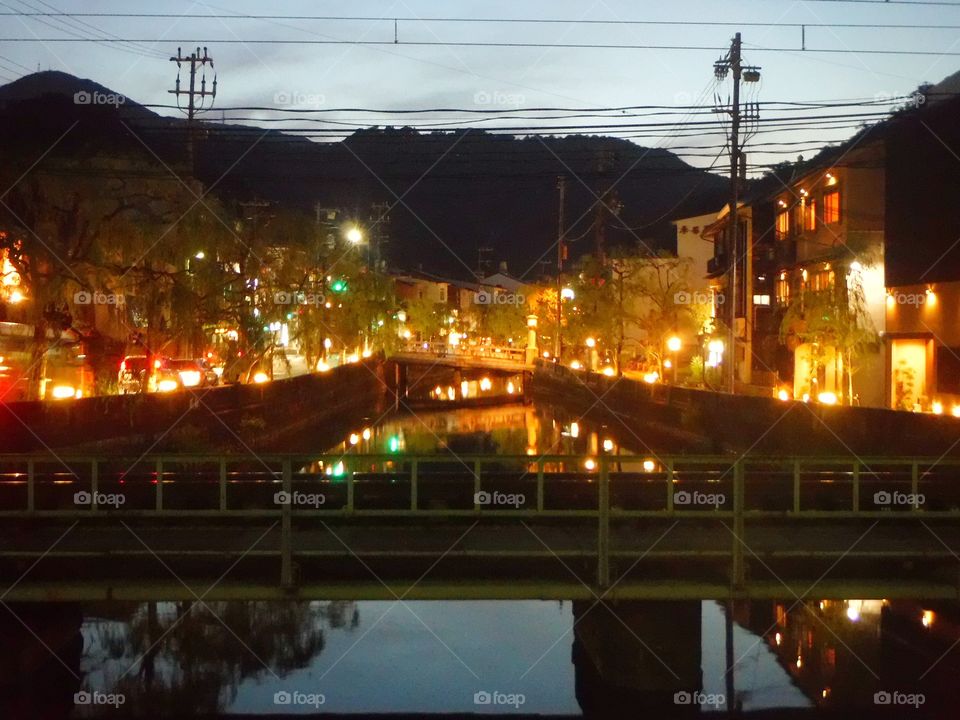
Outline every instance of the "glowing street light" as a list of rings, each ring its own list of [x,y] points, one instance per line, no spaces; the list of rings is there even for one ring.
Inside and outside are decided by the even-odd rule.
[[[571,300],[575,299],[575,291],[570,287],[563,287],[560,293],[561,299],[567,300]]]
[[[354,226],[349,229],[346,234],[347,240],[353,244],[356,245],[362,242],[363,238],[363,233],[358,227]]]
[[[674,353],[679,352],[682,346],[682,340],[677,336],[671,336],[667,341],[667,347],[669,351]]]

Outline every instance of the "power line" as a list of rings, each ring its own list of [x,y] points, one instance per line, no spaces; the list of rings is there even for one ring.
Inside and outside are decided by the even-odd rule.
[[[331,39],[325,40],[302,39],[226,38],[207,39],[187,38],[128,38],[102,39],[83,37],[0,37],[0,42],[39,43],[154,43],[164,42],[185,44],[204,43],[209,44],[278,45],[308,45],[395,46],[420,47],[460,47],[562,49],[637,50],[694,51],[719,52],[727,49],[721,46],[573,43],[467,41],[442,41],[352,40]],[[911,50],[853,48],[774,47],[750,46],[751,52],[798,52],[810,54],[850,54],[953,57],[960,56],[960,51]]]
[[[197,20],[211,19],[252,20],[283,20],[333,22],[379,22],[390,24],[401,22],[420,23],[541,25],[638,26],[767,27],[798,28],[900,29],[960,29],[960,25],[893,23],[794,22],[752,21],[658,20],[563,18],[521,18],[439,17],[336,16],[325,15],[227,14],[212,13],[193,18]],[[49,17],[139,19],[171,19],[183,17],[176,13],[71,12],[0,12],[0,16],[13,15],[24,17]],[[935,3],[911,2],[902,4],[919,5],[948,5],[960,8],[960,3]]]

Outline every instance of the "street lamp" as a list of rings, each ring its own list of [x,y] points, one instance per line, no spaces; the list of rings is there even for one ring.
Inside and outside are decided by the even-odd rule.
[[[354,226],[349,229],[346,234],[347,240],[353,244],[357,245],[361,243],[363,239],[363,233],[358,227]]]
[[[673,383],[676,386],[677,378],[677,353],[682,349],[682,341],[680,337],[673,335],[667,339],[667,349],[673,355],[671,365],[672,365]]]
[[[562,305],[563,300],[573,300],[575,297],[575,293],[572,287],[564,287],[560,288],[560,277],[558,273],[557,283],[558,287],[558,292],[556,306],[556,312],[557,326],[554,347],[554,353],[558,364],[561,360],[562,352]]]

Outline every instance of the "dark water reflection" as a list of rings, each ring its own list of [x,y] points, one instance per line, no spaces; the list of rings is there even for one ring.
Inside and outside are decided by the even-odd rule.
[[[960,612],[956,604],[850,600],[798,603],[762,601],[738,603],[733,610],[733,683],[726,681],[726,608],[712,601],[622,603],[612,608],[584,602],[245,602],[108,604],[9,608],[32,628],[28,633],[9,611],[4,621],[2,705],[4,718],[108,717],[128,714],[173,717],[220,713],[263,714],[322,712],[354,714],[492,712],[626,718],[628,709],[656,711],[657,717],[726,716],[728,692],[744,712],[774,711],[766,718],[801,709],[813,717],[832,709],[860,717],[882,717],[886,707],[875,704],[876,692],[923,699],[919,707],[896,706],[894,717],[949,718],[960,697],[954,678],[960,667],[960,656],[952,646],[960,639]],[[125,698],[121,707],[74,704],[72,694],[83,691]],[[474,704],[484,691],[515,702],[519,707]],[[692,706],[675,705],[675,693],[685,691],[700,701]]]

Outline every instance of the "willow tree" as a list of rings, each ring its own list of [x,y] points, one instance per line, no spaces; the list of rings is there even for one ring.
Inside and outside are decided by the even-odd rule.
[[[804,289],[792,300],[785,313],[780,328],[781,341],[786,343],[793,338],[797,344],[811,345],[809,373],[815,379],[831,354],[839,361],[835,369],[839,379],[838,385],[845,388],[842,397],[844,404],[853,404],[853,379],[865,354],[878,352],[879,337],[867,307],[860,273],[850,271],[845,285],[817,291]]]

